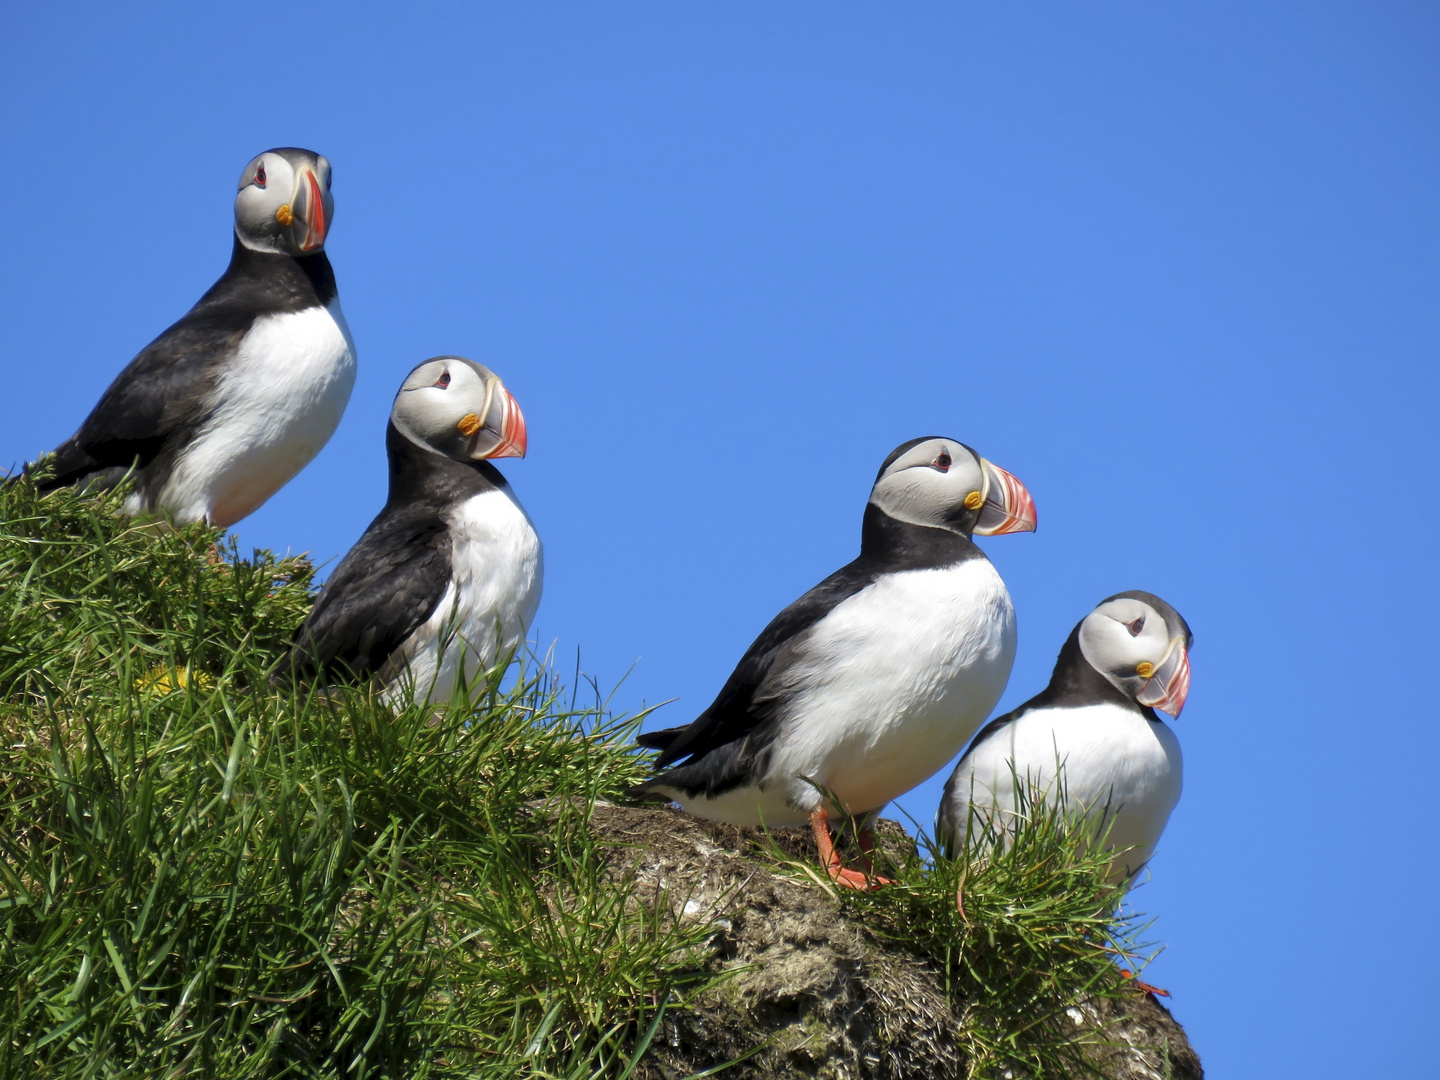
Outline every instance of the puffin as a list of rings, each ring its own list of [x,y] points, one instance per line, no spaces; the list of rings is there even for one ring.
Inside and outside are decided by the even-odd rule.
[[[1035,798],[1073,811],[1115,851],[1109,878],[1115,885],[1133,879],[1150,858],[1182,791],[1182,757],[1178,739],[1156,710],[1178,718],[1189,694],[1192,632],[1174,607],[1150,592],[1128,591],[1106,598],[1075,627],[1061,649],[1048,686],[1017,709],[988,723],[969,747],[946,784],[937,817],[937,833],[944,856],[954,858],[967,847],[983,846],[1012,832],[1026,801]]]
[[[956,439],[932,436],[905,441],[885,458],[864,508],[859,555],[779,613],[749,647],[711,705],[688,725],[642,734],[637,743],[659,751],[653,776],[632,790],[637,797],[675,802],[692,815],[737,825],[812,826],[820,860],[831,880],[844,887],[866,889],[886,882],[869,871],[873,819],[884,805],[931,776],[962,747],[990,713],[1006,686],[1016,647],[1015,614],[1004,582],[972,538],[1035,530],[1035,504],[1022,482]],[[866,869],[846,869],[834,848],[830,817],[855,818]]]
[[[387,502],[322,587],[277,674],[332,681],[353,677],[381,679],[388,701],[448,702],[457,686],[468,686],[521,644],[540,602],[543,572],[542,545],[530,519],[491,459],[525,456],[527,429],[521,410],[498,376],[481,364],[455,355],[426,360],[411,371],[396,394],[386,430],[389,481]]]
[[[202,522],[227,528],[253,512],[312,460],[333,434],[351,395],[357,359],[324,246],[333,218],[330,161],[311,150],[287,147],[269,150],[249,161],[241,175],[234,206],[234,243],[229,268],[186,314],[138,353],[112,382],[76,432],[49,455],[36,483],[43,492],[70,485],[109,488],[133,473],[134,486],[122,509],[129,515],[168,514],[176,523]]]

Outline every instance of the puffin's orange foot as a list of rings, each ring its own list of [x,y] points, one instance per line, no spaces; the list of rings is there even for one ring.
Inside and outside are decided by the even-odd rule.
[[[821,807],[811,813],[811,822],[816,840],[820,861],[833,881],[839,886],[864,891],[871,891],[884,885],[892,884],[891,880],[868,872],[868,857],[866,872],[851,870],[843,867],[838,854],[834,849],[826,811]]]
[[[1120,973],[1121,977],[1137,989],[1145,993],[1168,998],[1172,996],[1168,990],[1156,987],[1142,981],[1132,972],[1122,969]]]
[[[837,885],[861,891],[872,891],[886,885],[893,884],[892,880],[884,877],[841,867],[827,867],[828,872]]]

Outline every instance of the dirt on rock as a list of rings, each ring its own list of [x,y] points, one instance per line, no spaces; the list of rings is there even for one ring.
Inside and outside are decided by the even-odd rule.
[[[675,1080],[743,1057],[721,1075],[739,1078],[820,1077],[838,1080],[966,1080],[970,1075],[958,1037],[962,1019],[948,1001],[939,969],[912,955],[884,945],[844,912],[826,888],[775,870],[771,853],[777,843],[800,859],[814,860],[814,845],[806,830],[750,830],[701,821],[670,808],[596,805],[590,827],[613,851],[611,873],[632,879],[641,902],[649,895],[715,927],[708,967],[727,976],[686,1009],[671,1012],[635,1074],[647,1080]],[[1137,991],[1118,1002],[1100,999],[1079,1003],[1066,1012],[1077,1028],[1104,1032],[1087,1054],[1103,1075],[1119,1080],[1200,1080],[1203,1071],[1182,1029],[1152,996]],[[882,846],[909,842],[898,824],[883,821],[878,832]]]

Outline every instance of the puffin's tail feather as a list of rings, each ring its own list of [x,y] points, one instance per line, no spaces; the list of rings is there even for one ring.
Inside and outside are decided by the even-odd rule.
[[[635,741],[641,747],[663,751],[668,749],[688,727],[689,725],[644,733],[636,736]]]
[[[654,805],[661,805],[671,801],[669,796],[653,789],[652,785],[658,777],[626,789],[625,796],[631,800]]]
[[[72,486],[84,487],[96,493],[113,488],[131,474],[135,465],[109,465],[93,457],[78,447],[72,439],[55,450],[42,455],[24,467],[23,473],[41,494]]]

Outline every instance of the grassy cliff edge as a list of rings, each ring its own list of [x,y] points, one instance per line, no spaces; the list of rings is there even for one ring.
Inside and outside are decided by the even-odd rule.
[[[1105,861],[1043,814],[1025,840],[993,859],[937,865],[894,829],[887,848],[896,885],[870,895],[838,894],[812,870],[802,839],[706,827],[667,810],[616,805],[648,765],[631,740],[640,718],[614,717],[591,687],[584,703],[542,663],[522,662],[443,710],[390,710],[371,689],[273,686],[268,673],[310,605],[312,568],[304,558],[243,557],[214,530],[129,521],[117,515],[120,493],[90,499],[66,490],[42,499],[22,480],[0,489],[0,987],[0,1076],[332,1077],[681,1077],[729,1064],[729,1075],[1199,1076],[1198,1063],[1164,1010],[1120,983],[1111,955],[1136,953],[1134,919],[1114,914],[1119,897],[1103,882]]]

